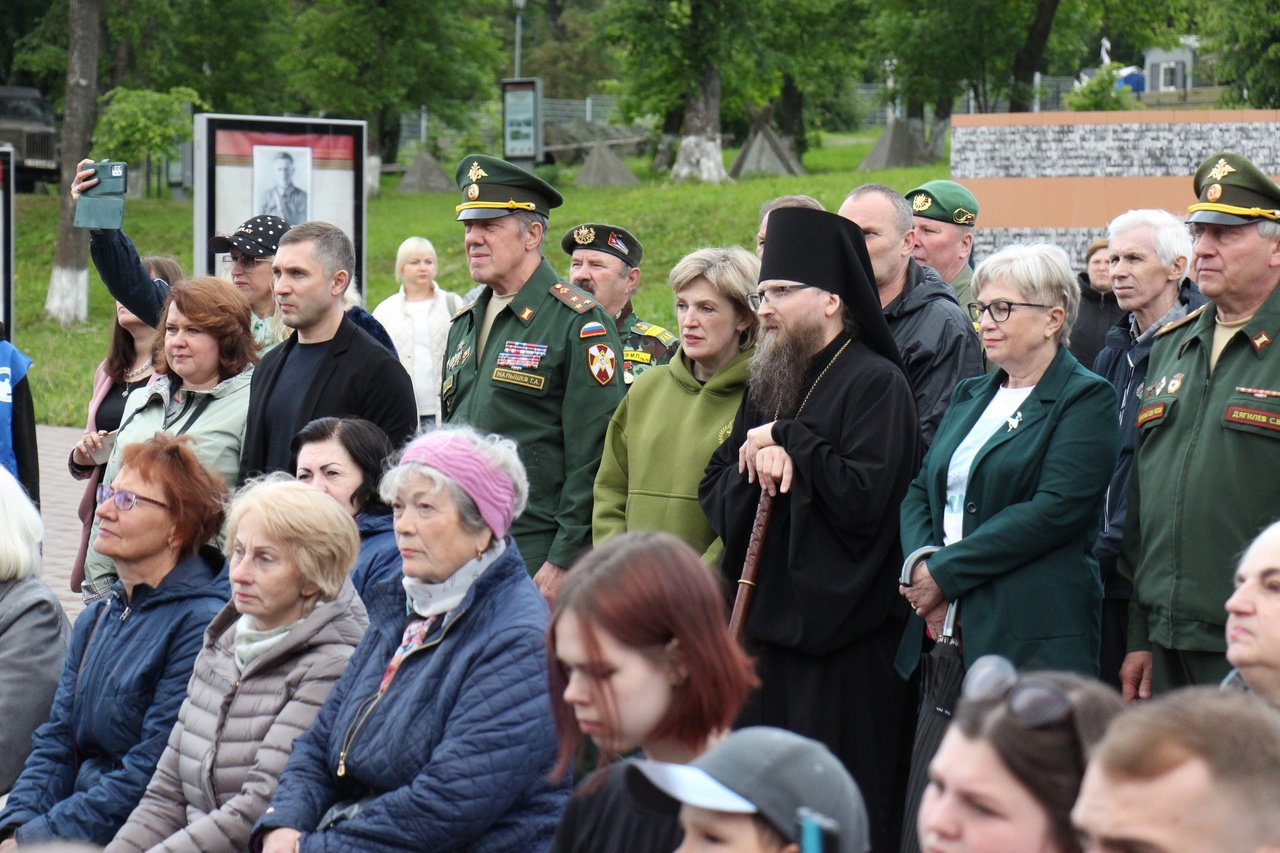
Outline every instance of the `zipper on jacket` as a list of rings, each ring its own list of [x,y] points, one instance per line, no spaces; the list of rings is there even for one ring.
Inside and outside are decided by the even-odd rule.
[[[338,768],[335,774],[339,777],[344,777],[346,771],[345,760],[359,732],[386,692],[380,691],[362,702],[360,707],[367,706],[362,713],[358,710],[356,719],[352,722],[344,736],[342,748],[340,752]],[[432,648],[440,644],[454,624],[465,614],[465,610],[460,612],[442,627],[440,635],[433,641],[425,644],[405,655],[405,659],[416,653]]]

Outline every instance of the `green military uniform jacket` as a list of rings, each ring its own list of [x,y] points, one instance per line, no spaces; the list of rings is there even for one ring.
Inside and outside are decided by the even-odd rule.
[[[968,305],[974,301],[971,290],[973,270],[966,261],[954,280],[948,283],[955,292],[961,308],[968,314]]]
[[[1118,457],[1120,438],[1115,388],[1080,364],[1063,346],[1007,427],[999,429],[980,449],[972,464],[964,497],[963,537],[925,560],[935,582],[948,601],[958,601],[966,666],[985,654],[1002,654],[1020,668],[1059,669],[1097,676],[1103,589],[1092,547],[1101,515],[1103,498]],[[928,545],[943,545],[943,514],[950,461],[1008,376],[1000,369],[993,374],[967,379],[958,384],[930,449],[901,506],[901,537],[904,555]],[[924,621],[912,616],[895,662],[904,678],[916,668],[923,644]]]
[[[1139,387],[1138,436],[1126,527],[1118,568],[1135,585],[1130,607],[1129,651],[1145,650],[1153,644],[1184,651],[1225,652],[1225,602],[1232,593],[1235,565],[1252,538],[1280,514],[1280,390],[1280,346],[1273,346],[1280,333],[1280,291],[1278,287],[1250,321],[1228,341],[1210,378],[1209,367],[1216,312],[1213,303],[1159,332],[1153,347],[1145,387]]]
[[[515,297],[494,319],[483,355],[477,351],[477,338],[492,291],[486,287],[477,301],[461,309],[450,328],[441,393],[444,423],[468,423],[480,431],[500,433],[516,440],[529,480],[529,505],[511,528],[530,571],[535,573],[545,560],[566,567],[591,541],[592,491],[609,420],[623,397],[621,347],[612,319],[584,292],[561,281],[545,259]]]
[[[618,316],[616,328],[622,344],[623,380],[628,387],[640,374],[651,367],[668,363],[674,355],[678,346],[678,337],[665,328],[638,319],[629,300]]]

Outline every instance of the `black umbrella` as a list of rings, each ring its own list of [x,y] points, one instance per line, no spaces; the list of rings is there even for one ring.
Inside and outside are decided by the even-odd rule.
[[[955,635],[959,602],[951,602],[948,606],[941,634],[930,651],[920,660],[920,704],[907,788],[900,853],[920,853],[917,823],[919,808],[928,780],[928,768],[950,723],[955,705],[960,695],[965,668],[959,640]],[[910,579],[910,568],[904,567],[905,585]],[[921,557],[912,554],[911,569]]]

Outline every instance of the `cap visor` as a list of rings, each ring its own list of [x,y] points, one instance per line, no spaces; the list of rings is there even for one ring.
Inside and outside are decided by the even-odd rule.
[[[510,215],[516,211],[504,208],[497,209],[493,208],[468,208],[458,213],[455,221],[484,220],[498,218]]]
[[[232,244],[229,238],[225,236],[217,236],[211,238],[208,244],[209,251],[218,254],[224,254],[230,252]]]
[[[1187,218],[1187,223],[1196,223],[1226,225],[1230,226],[1243,225],[1264,220],[1262,217],[1245,217],[1218,211],[1200,210],[1191,213]]]
[[[734,813],[753,814],[759,811],[755,805],[723,785],[701,769],[689,765],[664,763],[637,758],[628,768],[628,780],[634,793],[640,793],[644,790],[645,782],[668,796],[686,804],[710,810]]]

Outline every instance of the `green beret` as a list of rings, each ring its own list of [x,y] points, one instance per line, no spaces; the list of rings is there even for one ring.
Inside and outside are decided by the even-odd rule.
[[[974,226],[979,210],[978,202],[971,192],[958,183],[948,180],[932,180],[908,192],[905,197],[911,204],[914,215],[939,221],[968,226]]]
[[[1188,222],[1227,225],[1243,225],[1263,219],[1280,220],[1280,187],[1246,158],[1236,152],[1223,152],[1209,157],[1199,166],[1194,179],[1194,190],[1200,202],[1189,206]]]
[[[636,238],[623,228],[606,224],[583,224],[569,231],[562,237],[561,246],[564,252],[570,256],[578,249],[590,249],[611,254],[619,258],[632,267],[639,267],[643,256],[643,247]]]
[[[479,154],[472,154],[463,158],[455,171],[455,179],[463,194],[463,201],[456,208],[458,221],[498,218],[522,210],[549,216],[549,211],[563,204],[562,195],[549,184],[536,176],[504,160]]]

